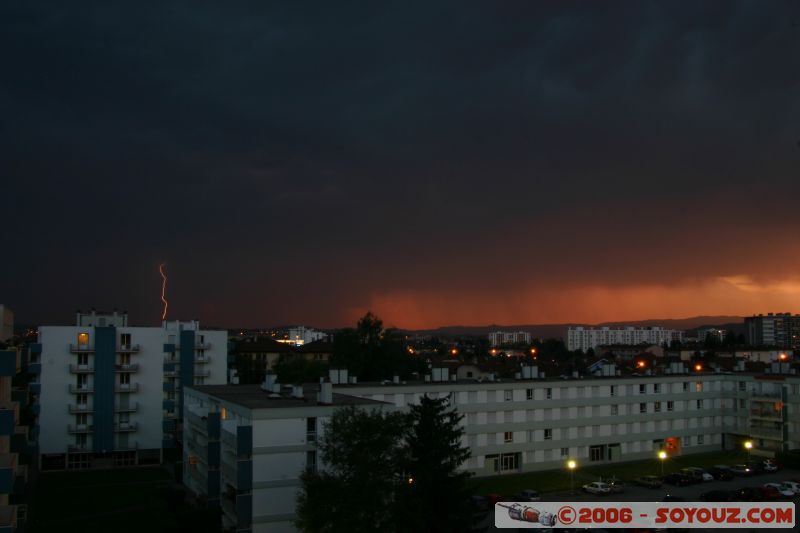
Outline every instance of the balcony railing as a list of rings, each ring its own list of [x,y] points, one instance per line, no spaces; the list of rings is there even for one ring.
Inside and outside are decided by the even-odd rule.
[[[199,370],[195,370],[194,372],[194,376],[197,377],[209,377],[210,375],[210,370],[206,369],[201,369]]]
[[[94,367],[89,365],[80,365],[70,364],[69,369],[70,373],[75,374],[86,374],[94,372]]]
[[[93,386],[86,385],[78,386],[74,384],[69,384],[69,392],[72,394],[77,394],[94,393]]]
[[[209,363],[211,358],[207,355],[203,354],[204,355],[197,355],[194,360],[195,363],[204,364]]]
[[[67,450],[71,453],[87,453],[92,451],[92,450],[91,446],[87,445],[69,445]]]
[[[115,446],[114,450],[117,451],[135,451],[139,449],[138,442],[132,442],[134,443],[129,443],[124,446],[118,446],[120,445]]]
[[[759,418],[773,420],[782,420],[783,416],[781,411],[770,410],[766,409],[751,409],[750,414],[751,418]]]
[[[77,425],[68,425],[68,433],[74,434],[91,433],[93,430],[93,425],[89,424],[81,424]]]
[[[139,388],[139,383],[131,383],[129,384],[115,384],[115,392],[123,393],[127,393],[138,392]]]
[[[120,364],[116,364],[114,370],[115,372],[120,373],[133,372],[137,372],[139,368],[139,364],[126,364],[124,365]]]
[[[132,344],[127,345],[120,345],[116,350],[117,353],[135,353],[140,351],[140,345],[136,344]]]
[[[197,342],[195,345],[195,349],[198,350],[206,350],[211,349],[211,343],[207,342]]]
[[[134,422],[130,423],[124,423],[114,424],[114,432],[133,432],[137,430],[138,424]]]
[[[164,371],[163,373],[164,377],[179,377],[179,371],[177,370],[171,370],[169,371]]]
[[[126,406],[115,406],[115,412],[120,413],[128,413],[137,412],[138,410],[138,402],[135,402],[131,404]]]
[[[780,392],[751,392],[751,399],[755,401],[763,401],[774,402],[779,401],[783,398]]]
[[[94,409],[93,407],[86,404],[70,404],[68,407],[70,414],[93,413]]]
[[[750,430],[750,435],[753,437],[764,438],[776,440],[783,440],[783,429],[774,429],[755,427],[751,426]]]
[[[94,347],[87,344],[80,344],[76,345],[74,344],[70,344],[70,353],[90,353],[94,352]]]

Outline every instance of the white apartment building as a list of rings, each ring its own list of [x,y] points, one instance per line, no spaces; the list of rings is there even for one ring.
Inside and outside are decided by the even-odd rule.
[[[9,340],[13,337],[14,319],[13,312],[6,306],[0,303],[0,342],[4,342]]]
[[[302,326],[298,326],[289,329],[286,338],[282,339],[275,339],[280,342],[297,346],[301,346],[315,341],[327,339],[328,335],[324,332]]]
[[[564,468],[567,458],[584,465],[653,458],[660,449],[677,456],[740,447],[743,440],[753,439],[756,454],[768,455],[800,445],[800,376],[784,375],[780,380],[749,374],[688,374],[595,378],[569,380],[536,378],[498,381],[453,380],[446,369],[435,369],[431,381],[357,384],[352,377],[331,385],[340,402],[370,400],[381,409],[406,409],[424,395],[448,399],[463,415],[464,443],[472,452],[464,468],[480,476]],[[232,531],[293,531],[295,497],[302,469],[317,462],[314,439],[333,406],[313,400],[312,386],[306,386],[305,401],[251,387],[194,387],[186,389],[187,427],[201,426],[216,416],[222,417],[221,448],[207,446],[202,436],[196,446],[186,437],[184,465],[197,468],[184,479],[193,479],[188,486],[196,493],[213,499],[218,492],[209,493],[204,487],[218,487],[226,528]],[[203,453],[215,454],[221,449],[221,458],[192,458]],[[534,367],[522,375],[538,376]],[[233,451],[237,448],[249,450],[249,454]]]
[[[227,383],[227,332],[202,330],[198,322],[164,321],[160,327],[129,327],[127,314],[93,312],[84,314],[79,312],[74,326],[41,326],[38,332],[38,342],[31,347],[31,365],[36,377],[29,390],[37,397],[35,408],[38,413],[39,458],[42,469],[55,469],[157,463],[163,459],[162,451],[180,447],[182,403],[181,386]]]
[[[512,344],[521,343],[530,344],[531,338],[530,333],[523,331],[512,332],[500,331],[493,331],[488,334],[489,341],[491,346],[498,347],[507,344]]]
[[[679,330],[666,329],[659,327],[653,327],[639,328],[630,326],[618,327],[579,327],[568,327],[566,341],[567,349],[572,351],[593,349],[600,345],[625,345],[654,344],[661,345],[665,343],[669,345],[672,341],[682,341],[684,332]]]

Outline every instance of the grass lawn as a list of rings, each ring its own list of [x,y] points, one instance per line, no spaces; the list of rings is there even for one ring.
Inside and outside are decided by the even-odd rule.
[[[510,495],[525,489],[535,489],[543,492],[566,491],[570,489],[570,475],[566,468],[557,470],[505,475],[469,479],[468,484],[472,494],[484,494],[497,493],[503,495]],[[574,482],[576,489],[586,483],[614,476],[627,482],[644,475],[661,475],[660,459],[654,458],[650,460],[608,464],[584,467],[579,463],[574,473]],[[666,459],[663,466],[665,474],[691,466],[706,468],[719,464],[732,464],[746,462],[747,454],[743,452],[715,452],[705,454],[685,455]]]
[[[183,503],[183,492],[176,489],[175,484],[166,470],[160,467],[42,473],[37,481],[29,507],[28,530],[33,533],[56,531],[79,531],[83,533],[179,531],[192,527],[194,531],[208,531],[209,521],[205,511],[198,511]],[[211,521],[217,530],[218,522]]]

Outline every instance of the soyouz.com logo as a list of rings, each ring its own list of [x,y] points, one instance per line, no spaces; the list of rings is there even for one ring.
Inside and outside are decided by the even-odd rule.
[[[605,527],[622,528],[694,528],[698,529],[719,528],[793,528],[795,524],[795,504],[791,502],[619,502],[590,503],[586,502],[500,502],[495,505],[495,527],[502,528]]]

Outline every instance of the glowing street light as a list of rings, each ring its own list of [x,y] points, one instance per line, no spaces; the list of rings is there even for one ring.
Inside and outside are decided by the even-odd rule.
[[[664,465],[666,458],[667,460],[668,454],[663,450],[662,450],[658,452],[658,457],[660,461],[661,465],[661,474],[663,477],[664,473]]]
[[[458,354],[458,350],[456,348],[452,348],[451,350],[451,354],[452,356],[456,356]]]
[[[646,362],[641,360],[637,362],[637,367],[640,368],[645,368],[646,364]]]
[[[748,461],[751,457],[753,446],[753,442],[749,440],[744,442],[744,446],[748,453]]]
[[[703,370],[703,365],[699,363],[697,363],[694,367],[695,371],[699,372]]]
[[[567,463],[567,468],[569,469],[570,475],[570,494],[574,494],[574,471],[577,466],[577,464],[575,460],[569,460]]]

